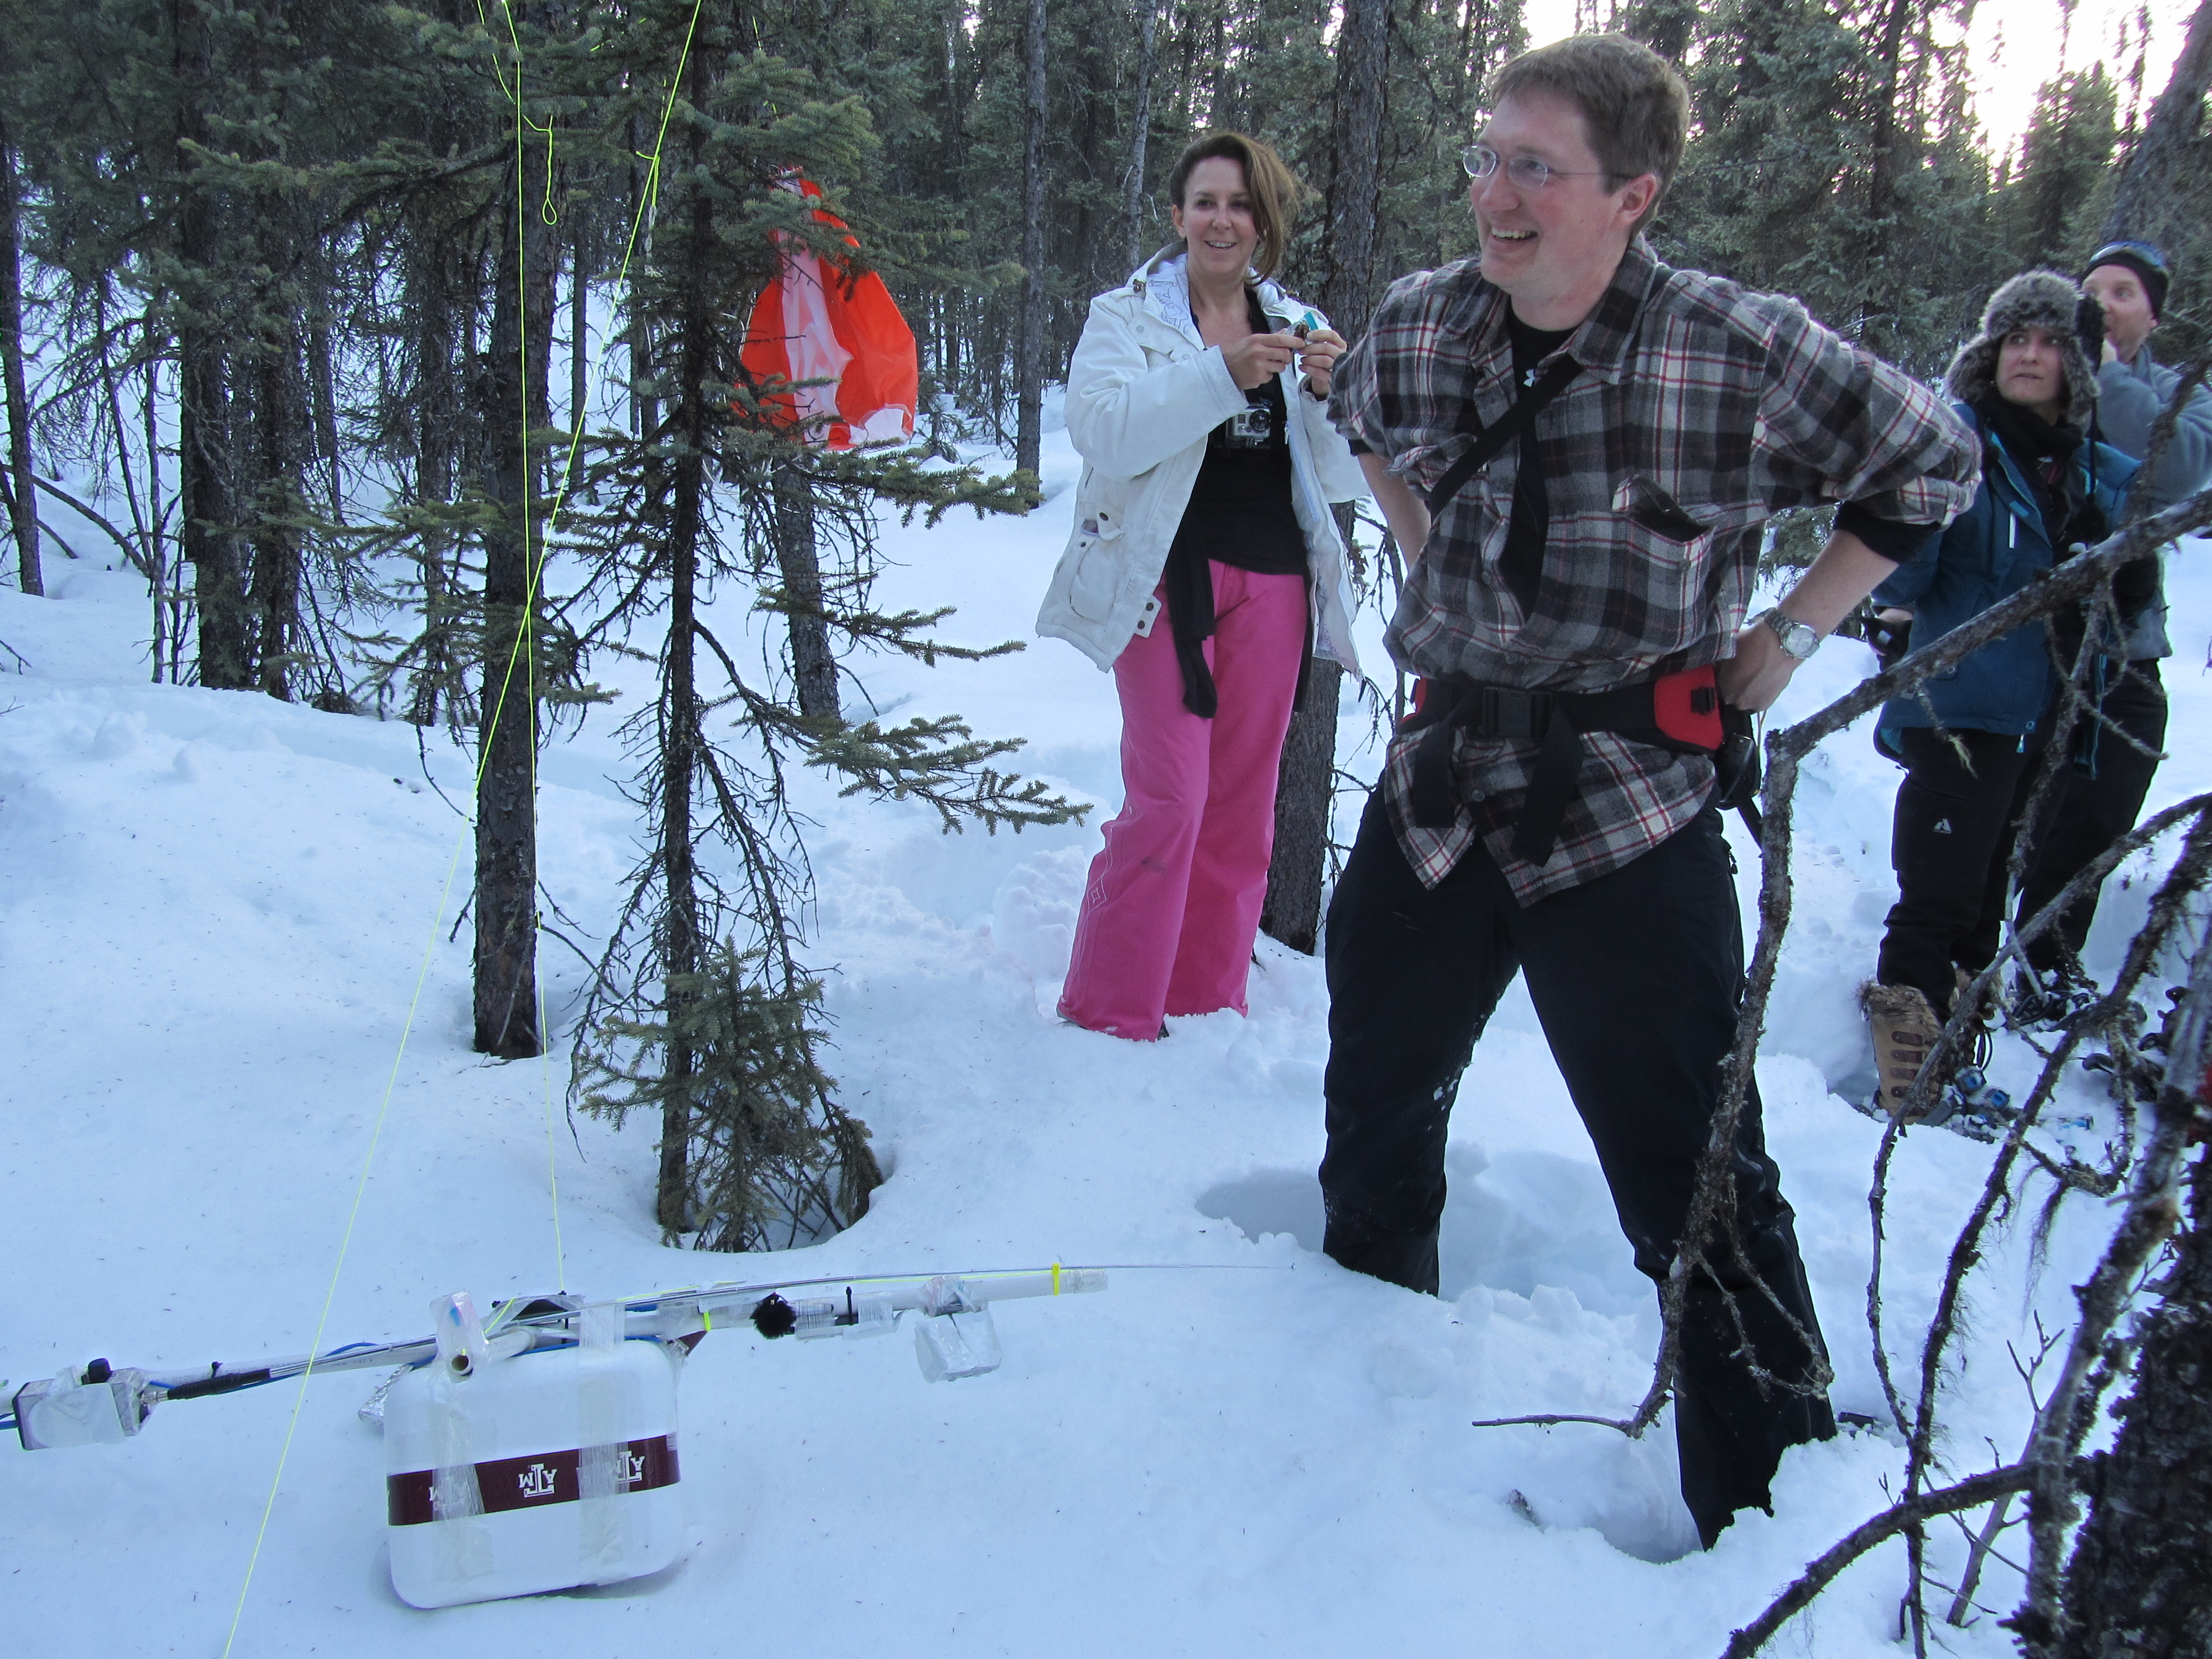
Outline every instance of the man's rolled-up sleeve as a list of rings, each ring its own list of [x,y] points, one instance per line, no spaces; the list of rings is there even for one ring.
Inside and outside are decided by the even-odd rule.
[[[1979,448],[1972,432],[1940,396],[1906,372],[1856,347],[1812,319],[1795,301],[1763,295],[1769,371],[1760,407],[1762,447],[1783,502],[1845,501],[1875,520],[1938,529],[1970,506],[1979,481]]]
[[[1370,326],[1339,360],[1334,368],[1328,408],[1328,419],[1347,442],[1352,453],[1389,453],[1379,415],[1374,326]]]

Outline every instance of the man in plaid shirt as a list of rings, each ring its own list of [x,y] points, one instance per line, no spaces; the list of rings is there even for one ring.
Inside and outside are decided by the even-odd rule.
[[[1974,441],[1932,392],[1813,322],[1796,302],[1659,264],[1639,234],[1680,160],[1689,100],[1673,67],[1623,36],[1580,36],[1525,55],[1499,71],[1493,115],[1467,156],[1481,257],[1396,283],[1336,374],[1331,404],[1412,566],[1387,644],[1453,717],[1396,738],[1329,909],[1326,950],[1332,1004],[1324,1188],[1328,1254],[1346,1266],[1434,1294],[1449,1115],[1475,1039],[1517,969],[1522,970],[1644,1273],[1662,1281],[1679,1243],[1742,994],[1742,933],[1708,753],[1570,720],[1546,695],[1613,692],[1711,665],[1722,698],[1746,710],[1768,707],[1800,661],[1893,568],[1971,501],[1978,474]],[[1818,1324],[1753,1091],[1733,1160],[1740,1253],[1720,1244],[1691,1291],[1674,1400],[1684,1496],[1708,1546],[1741,1507],[1764,1506],[1783,1449],[1833,1432]],[[1764,520],[1781,508],[1838,502],[1837,533],[1778,609],[1745,626]],[[1523,397],[1539,410],[1430,517],[1428,492]]]

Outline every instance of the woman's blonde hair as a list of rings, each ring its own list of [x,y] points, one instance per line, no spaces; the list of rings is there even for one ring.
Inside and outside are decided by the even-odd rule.
[[[1264,142],[1235,131],[1215,131],[1204,135],[1186,148],[1169,175],[1166,191],[1173,206],[1182,208],[1190,174],[1201,161],[1218,158],[1233,160],[1242,166],[1258,237],[1252,265],[1261,277],[1273,276],[1280,264],[1304,190],[1279,155]]]

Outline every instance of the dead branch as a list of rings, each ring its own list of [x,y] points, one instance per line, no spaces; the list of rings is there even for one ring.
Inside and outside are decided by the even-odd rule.
[[[1934,1517],[1974,1508],[2003,1496],[2028,1489],[2034,1472],[2025,1462],[2008,1465],[1902,1501],[1864,1522],[1809,1564],[1805,1572],[1753,1621],[1735,1632],[1721,1659],[1749,1659],[1792,1617],[1805,1607],[1847,1566],[1885,1540]]]

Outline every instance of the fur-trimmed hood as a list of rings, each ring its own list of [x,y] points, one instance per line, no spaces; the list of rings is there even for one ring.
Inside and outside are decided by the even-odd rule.
[[[2076,319],[2083,292],[2069,277],[2052,270],[2027,271],[2006,282],[1992,295],[1976,337],[1959,351],[1947,373],[1946,389],[1954,398],[1971,404],[1993,386],[2001,344],[2010,333],[2030,326],[2041,327],[2062,341],[2062,364],[2068,396],[2064,420],[2086,429],[2099,392],[2095,366],[2089,362],[2080,343]]]

